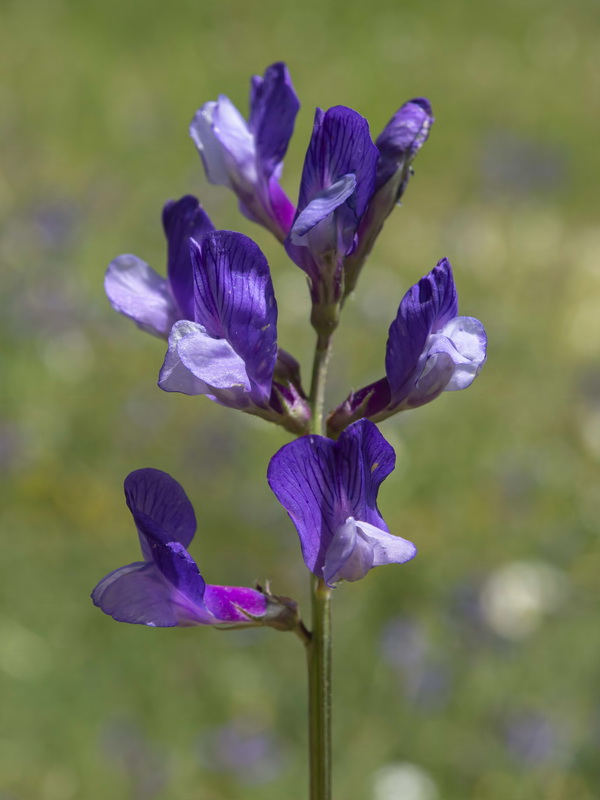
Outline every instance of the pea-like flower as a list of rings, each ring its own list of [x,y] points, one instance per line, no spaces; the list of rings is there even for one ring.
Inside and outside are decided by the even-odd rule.
[[[113,308],[134,321],[140,328],[163,338],[167,338],[174,323],[182,319],[193,319],[193,283],[189,244],[190,237],[200,240],[204,234],[214,230],[213,224],[195,197],[188,195],[177,201],[168,201],[163,208],[162,220],[167,242],[167,277],[163,278],[146,263],[135,255],[121,255],[112,261],[107,270],[105,278],[105,290]]]
[[[194,288],[193,320],[180,320],[173,325],[169,338],[168,350],[159,375],[158,386],[164,390],[193,395],[206,395],[214,402],[259,416],[282,425],[293,432],[304,433],[310,413],[301,391],[292,380],[287,384],[273,381],[278,355],[277,340],[277,308],[268,263],[260,248],[244,234],[226,231],[215,231],[204,236],[200,243],[190,240]],[[278,375],[291,368],[280,359]]]
[[[374,244],[386,219],[402,198],[412,172],[412,164],[413,160],[427,139],[434,120],[430,103],[426,98],[415,98],[402,106],[393,116],[375,142],[379,152],[373,195],[359,226],[357,237],[358,241],[356,248],[347,258],[344,264],[345,282],[345,296],[354,289],[360,271]]]
[[[286,243],[287,255],[308,274],[314,306],[336,306],[343,292],[343,260],[356,247],[356,233],[374,189],[378,152],[371,139],[367,121],[356,112],[343,106],[336,106],[324,113],[320,108],[316,111],[313,131],[304,163],[296,216]]]
[[[196,532],[196,517],[192,506],[180,484],[167,474],[159,470],[147,468],[131,472],[124,484],[126,501],[135,521],[141,546],[143,560],[118,569],[108,575],[97,585],[92,594],[93,603],[117,621],[159,627],[188,626],[205,624],[214,625],[266,624],[269,617],[277,616],[270,607],[271,599],[263,593],[250,588],[213,585],[207,584],[187,550]]]
[[[351,394],[345,402],[331,413],[328,419],[328,430],[333,434],[342,430],[353,421],[365,417],[378,422],[397,412],[417,407],[429,402],[445,391],[454,391],[468,388],[479,373],[486,359],[487,337],[483,326],[475,317],[458,317],[458,300],[450,262],[444,257],[436,267],[409,290],[401,301],[397,316],[389,330],[385,361],[386,377]]]
[[[190,126],[190,134],[200,153],[208,180],[214,184],[226,186],[232,189],[238,197],[240,210],[247,218],[266,227],[281,241],[285,240],[294,216],[294,207],[279,184],[285,155],[300,105],[285,63],[276,63],[267,68],[263,77],[255,76],[251,79],[250,100],[250,114],[247,122],[228,98],[222,94],[217,101],[206,102],[197,112]]]
[[[392,563],[403,563],[416,556],[416,548],[411,542],[391,534],[376,505],[379,486],[395,467],[395,452],[374,424],[367,420],[360,420],[343,432],[337,441],[316,435],[302,437],[284,446],[272,457],[268,470],[269,485],[293,522],[299,535],[304,561],[311,572],[331,586],[340,580],[353,581],[363,578],[371,568]]]

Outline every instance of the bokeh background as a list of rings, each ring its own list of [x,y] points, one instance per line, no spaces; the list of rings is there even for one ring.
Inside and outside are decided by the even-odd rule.
[[[171,472],[186,488],[198,511],[199,534],[191,550],[211,583],[247,584],[270,577],[275,590],[307,603],[307,580],[294,530],[263,478],[270,457],[288,438],[284,432],[199,398],[163,394],[154,383],[166,347],[114,313],[103,295],[103,270],[114,255],[131,251],[163,271],[165,245],[159,219],[164,200],[196,192],[217,225],[252,235],[270,258],[280,311],[280,342],[309,367],[312,342],[305,278],[267,233],[239,216],[233,194],[208,184],[186,129],[194,111],[223,92],[246,111],[248,79],[275,60],[286,59],[303,106],[286,161],[283,184],[295,198],[315,105],[348,104],[369,118],[375,136],[398,106],[417,94],[430,97],[437,120],[401,207],[389,220],[338,331],[328,404],[382,373],[387,328],[406,289],[446,254],[454,264],[462,313],[482,319],[489,333],[489,362],[472,388],[385,423],[382,430],[398,451],[398,467],[381,489],[381,507],[391,529],[417,542],[420,556],[407,566],[381,569],[335,591],[335,800],[592,800],[600,797],[600,552],[598,547],[600,431],[600,274],[599,169],[600,15],[595,0],[471,0],[363,3],[356,0],[275,1],[3,0],[0,4],[0,345],[2,357],[0,431],[0,796],[1,800],[303,800],[305,793],[305,674],[300,642],[270,630],[230,633],[207,629],[161,630],[116,624],[92,606],[88,594],[104,573],[138,558],[136,538],[122,495],[122,480],[131,469],[151,465]]]

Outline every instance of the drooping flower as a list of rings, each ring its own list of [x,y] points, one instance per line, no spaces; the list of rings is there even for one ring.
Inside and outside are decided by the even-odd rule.
[[[393,449],[370,420],[361,420],[344,431],[337,441],[316,435],[302,437],[284,446],[272,457],[268,470],[269,485],[293,522],[299,535],[304,561],[311,572],[331,586],[341,580],[354,581],[364,577],[372,567],[393,563],[403,563],[416,556],[416,548],[411,542],[390,534],[376,504],[378,490],[381,483],[394,468],[395,456]]]
[[[214,402],[260,416],[281,425],[294,432],[304,432],[310,414],[300,389],[292,382],[273,382],[278,355],[277,342],[277,308],[268,263],[260,248],[244,234],[226,231],[215,231],[204,236],[200,243],[190,240],[194,287],[193,320],[184,319],[174,324],[169,337],[169,345],[157,384],[164,390],[193,395],[206,395]]]
[[[105,278],[105,290],[113,308],[133,320],[140,328],[163,338],[167,338],[174,323],[182,319],[193,320],[193,283],[189,244],[190,237],[199,240],[204,234],[214,230],[214,226],[196,198],[187,194],[179,200],[167,202],[163,209],[162,220],[167,242],[167,278],[160,277],[146,262],[133,255],[122,255],[113,260],[107,270]]]
[[[228,186],[238,195],[240,211],[248,218],[266,227],[281,241],[285,239],[294,215],[293,205],[279,184],[285,155],[300,105],[285,63],[276,63],[267,68],[263,77],[252,76],[250,93],[250,113],[248,123],[227,97],[222,95],[215,101],[207,102],[197,111],[190,126],[190,134],[200,153],[208,180],[214,184]]]
[[[139,536],[143,560],[118,569],[108,575],[97,585],[92,594],[93,603],[118,621],[157,627],[188,626],[201,624],[216,625],[260,623],[266,619],[270,599],[264,594],[251,588],[211,585],[206,583],[187,549],[196,531],[196,518],[191,504],[180,484],[167,474],[159,470],[147,468],[131,472],[124,484],[127,504],[133,516]]]
[[[328,430],[333,434],[342,430],[353,421],[365,417],[378,422],[397,412],[417,407],[429,402],[445,391],[454,391],[468,388],[478,374],[486,360],[487,337],[481,322],[471,317],[459,317],[457,295],[450,262],[444,257],[437,266],[408,291],[401,302],[396,319],[390,327],[386,352],[386,377],[351,394],[346,401],[331,413],[328,420]]]
[[[345,296],[354,289],[360,271],[374,244],[386,219],[402,198],[412,172],[412,161],[428,138],[434,119],[429,101],[425,98],[415,98],[402,106],[393,116],[375,142],[379,152],[373,196],[359,226],[356,249],[346,258],[344,266],[345,278]]]
[[[313,131],[305,159],[295,220],[286,243],[287,255],[308,274],[314,306],[337,306],[343,292],[343,261],[356,247],[356,233],[374,189],[378,155],[377,149],[371,140],[368,123],[361,115],[349,108],[338,106],[323,112],[320,108],[316,111]]]

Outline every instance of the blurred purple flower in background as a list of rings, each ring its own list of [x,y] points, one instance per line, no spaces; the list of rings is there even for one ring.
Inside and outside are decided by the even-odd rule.
[[[254,76],[251,81],[249,119],[247,123],[228,97],[220,95],[218,100],[205,103],[196,113],[190,126],[190,134],[197,147],[203,162],[207,178],[211,183],[230,187],[238,195],[240,211],[248,218],[266,227],[281,241],[285,239],[294,215],[294,206],[279,185],[285,155],[300,105],[285,63],[275,63],[266,69],[264,77]]]
[[[144,561],[134,563],[116,570],[108,575],[97,585],[92,594],[93,603],[117,621],[161,627],[199,625],[253,624],[251,617],[265,617],[268,601],[264,594],[250,588],[208,585],[204,580],[186,548],[193,539],[196,529],[196,518],[191,504],[179,483],[163,471],[147,468],[132,472],[125,480],[125,497],[137,527]]]
[[[535,711],[519,711],[508,714],[504,724],[504,739],[506,747],[512,757],[524,766],[539,767],[546,765],[557,767],[566,763],[570,759],[569,737],[563,722],[559,727],[548,715]]]
[[[192,265],[190,255],[190,237],[200,241],[204,234],[214,230],[214,226],[195,197],[188,195],[177,201],[169,201],[164,206],[162,219],[168,247],[167,278],[160,277],[146,262],[133,255],[122,255],[113,260],[107,270],[105,278],[105,290],[109,300],[114,309],[133,320],[140,328],[163,338],[167,337],[173,325],[179,320],[192,320],[194,316],[194,295]]]
[[[482,323],[471,317],[459,317],[457,295],[450,262],[444,257],[437,266],[408,291],[401,302],[396,319],[390,327],[386,351],[386,377],[351,394],[345,402],[332,412],[328,420],[329,431],[340,431],[354,420],[365,417],[378,422],[399,411],[415,408],[431,401],[444,391],[454,391],[468,388],[478,374],[486,360],[487,339]]]
[[[286,759],[283,743],[272,733],[248,719],[240,718],[227,725],[205,732],[200,739],[197,751],[200,762],[206,769],[229,774],[242,784],[253,785],[264,784],[275,779],[285,767]]]
[[[76,233],[80,215],[79,207],[63,199],[53,198],[48,198],[36,204],[32,211],[32,221],[42,246],[48,250],[66,250],[71,246]]]
[[[482,141],[480,159],[484,190],[489,195],[505,195],[512,198],[538,194],[546,195],[563,187],[569,172],[568,160],[566,150],[542,141],[524,138],[509,130],[495,130],[488,133]]]
[[[445,705],[451,694],[451,676],[448,661],[442,659],[434,652],[427,632],[419,621],[403,617],[399,617],[389,621],[384,627],[381,638],[381,649],[383,658],[397,673],[401,679],[404,694],[414,704],[426,710],[435,710]]]
[[[340,580],[355,581],[364,577],[371,568],[386,564],[406,562],[416,556],[416,548],[411,542],[390,534],[376,504],[378,490],[381,483],[394,468],[395,453],[373,423],[364,420],[350,426],[336,442],[318,435],[305,436],[286,445],[272,457],[268,470],[269,485],[295,525],[300,539],[304,561],[311,572],[331,586]]]
[[[108,720],[101,731],[101,745],[107,757],[122,770],[126,773],[130,780],[132,789],[132,796],[137,800],[151,800],[165,789],[168,783],[169,775],[167,753],[159,749],[146,739],[138,726],[124,722]]]

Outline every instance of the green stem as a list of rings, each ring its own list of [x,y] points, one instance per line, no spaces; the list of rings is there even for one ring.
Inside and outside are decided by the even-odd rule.
[[[312,412],[311,429],[311,433],[322,435],[323,431],[323,414],[327,371],[331,352],[331,337],[318,336],[314,355],[312,377],[309,401]]]
[[[309,755],[310,777],[310,800],[331,800],[331,731],[332,679],[331,592],[322,579],[313,576],[311,583],[312,613],[312,631],[310,639],[306,644],[309,692]],[[327,372],[331,349],[331,337],[318,335],[315,351],[310,396],[310,402],[312,413],[311,432],[320,436],[323,432],[323,413]]]
[[[310,780],[310,800],[331,800],[331,699],[332,665],[331,608],[331,590],[325,585],[324,581],[313,576],[312,583],[312,637],[307,649],[309,685],[309,736]]]

